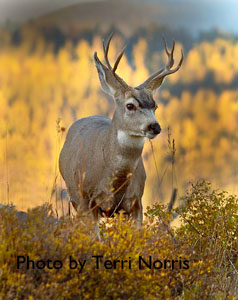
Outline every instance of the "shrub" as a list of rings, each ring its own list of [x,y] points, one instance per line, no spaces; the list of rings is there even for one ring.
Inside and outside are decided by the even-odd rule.
[[[191,187],[182,200],[184,205],[176,211],[181,217],[181,226],[173,230],[170,225],[175,210],[167,212],[164,206],[158,205],[148,208],[146,212],[147,218],[142,229],[138,230],[132,222],[128,222],[122,214],[101,224],[102,241],[97,241],[93,225],[88,219],[82,222],[80,218],[66,218],[58,220],[53,217],[50,206],[46,205],[28,211],[27,217],[23,220],[18,217],[14,208],[0,207],[0,299],[133,299],[234,299],[238,296],[237,283],[237,252],[238,246],[237,217],[238,205],[237,198],[224,192],[214,191],[209,183],[201,181]],[[29,269],[26,263],[21,263],[17,270],[17,256],[25,256],[34,261],[35,269],[32,268],[33,263],[29,263]],[[52,262],[46,267],[42,269],[36,268],[36,262],[40,260],[60,261],[54,267]],[[86,261],[81,271],[79,266],[74,269],[69,267],[70,259],[72,268],[76,266],[75,260]],[[97,258],[92,256],[103,256],[98,259],[99,268],[97,270]],[[38,266],[43,267],[42,261]]]

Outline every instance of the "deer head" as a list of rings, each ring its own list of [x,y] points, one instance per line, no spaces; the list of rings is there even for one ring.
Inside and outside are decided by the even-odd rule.
[[[117,68],[126,48],[121,51],[117,58],[113,67],[111,65],[108,58],[109,45],[112,38],[112,33],[107,42],[108,43],[103,42],[104,57],[106,64],[105,66],[99,59],[96,51],[94,54],[94,59],[97,69],[102,88],[107,93],[114,97],[117,107],[113,119],[117,120],[118,128],[131,137],[147,137],[152,139],[160,133],[161,129],[155,117],[155,111],[157,107],[156,103],[152,96],[154,91],[160,87],[165,77],[178,71],[182,64],[183,60],[183,53],[181,49],[181,58],[177,67],[173,69],[174,61],[173,57],[175,45],[174,40],[171,52],[169,52],[165,39],[164,42],[165,50],[168,57],[168,61],[165,67],[152,75],[142,84],[134,88],[128,85],[116,72]]]

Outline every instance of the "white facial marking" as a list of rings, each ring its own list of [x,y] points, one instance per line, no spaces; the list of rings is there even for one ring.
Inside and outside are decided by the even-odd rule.
[[[134,147],[138,148],[143,147],[144,143],[146,138],[144,136],[140,136],[139,133],[137,137],[136,134],[132,136],[125,132],[121,130],[118,130],[117,135],[118,143],[119,141],[120,146]]]
[[[133,98],[130,98],[126,100],[125,105],[130,104],[134,104],[137,109],[138,107],[139,106],[137,101]]]

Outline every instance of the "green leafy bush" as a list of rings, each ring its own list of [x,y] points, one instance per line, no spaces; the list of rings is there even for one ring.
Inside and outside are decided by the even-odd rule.
[[[147,216],[142,229],[138,230],[132,222],[127,221],[122,214],[101,224],[101,231],[102,241],[97,241],[94,227],[88,219],[83,221],[79,218],[66,218],[58,220],[54,218],[48,205],[29,210],[25,219],[21,219],[16,215],[16,210],[5,207],[0,208],[0,299],[133,299],[235,299],[238,295],[237,257],[238,241],[237,217],[238,207],[237,197],[221,192],[212,190],[210,185],[202,180],[192,187],[182,199],[184,205],[176,211],[181,217],[181,226],[173,230],[169,224],[176,210],[167,212],[163,205],[155,205],[147,209]],[[27,262],[27,256],[35,263],[29,262],[29,269],[26,262],[19,264],[19,270],[17,266],[17,256],[24,256]],[[36,262],[40,260],[51,262],[47,267],[40,269],[36,267]],[[77,266],[74,260],[86,261],[83,267]],[[37,267],[43,267],[42,261]],[[98,259],[92,256],[103,256]],[[57,265],[52,264],[58,259]]]

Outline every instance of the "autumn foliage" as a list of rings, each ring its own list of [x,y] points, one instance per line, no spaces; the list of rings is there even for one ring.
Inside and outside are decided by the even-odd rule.
[[[67,218],[55,219],[52,214],[51,208],[46,205],[29,210],[26,218],[22,219],[16,216],[15,208],[6,207],[0,208],[0,299],[120,299],[232,299],[236,299],[238,294],[237,257],[238,242],[237,219],[238,204],[237,197],[213,189],[209,183],[201,181],[189,188],[182,200],[183,206],[176,210],[181,219],[181,226],[175,230],[171,228],[170,223],[175,211],[166,212],[166,207],[159,204],[147,208],[146,213],[147,217],[142,229],[138,230],[121,215],[101,224],[101,243],[95,239],[95,233],[89,223],[82,223],[80,218]],[[17,256],[27,256],[34,261],[60,260],[63,264],[62,268],[39,268],[27,267],[27,263],[22,263],[17,270]],[[108,260],[128,260],[132,261],[130,269],[127,262],[123,269],[119,263],[115,268],[105,267],[104,262]],[[69,269],[69,258],[76,260],[87,261],[81,273],[79,267]],[[99,261],[98,270],[93,256],[102,256]],[[138,261],[140,256],[145,260],[139,269]],[[150,257],[153,264],[149,265]],[[172,260],[176,261],[172,266]]]
[[[91,115],[100,114],[112,116],[113,102],[102,92],[92,57],[95,49],[102,58],[102,49],[101,36],[94,35],[91,43],[82,39],[75,45],[69,40],[55,53],[53,45],[45,41],[42,36],[37,33],[29,26],[21,30],[21,43],[13,45],[9,32],[2,30],[0,34],[1,43],[0,56],[0,199],[1,203],[13,203],[22,209],[42,204],[50,197],[54,182],[59,186],[63,185],[57,170],[58,156],[68,128],[77,119]],[[147,171],[147,181],[143,203],[152,203],[156,201],[167,201],[174,186],[178,186],[181,196],[189,181],[206,178],[232,192],[237,191],[238,135],[237,121],[238,113],[237,88],[234,84],[237,74],[238,44],[233,40],[219,38],[211,42],[205,41],[195,44],[185,54],[184,63],[180,71],[169,77],[155,96],[158,103],[157,117],[162,128],[162,134],[153,141],[155,160],[153,158],[150,142],[145,143],[144,158]],[[150,73],[156,70],[166,62],[166,55],[164,51],[150,52],[145,38],[139,38],[132,46],[132,62],[125,56],[121,61],[118,72],[130,85],[135,86],[144,81]],[[172,169],[171,154],[167,146],[168,126],[175,141],[176,159]],[[120,37],[116,36],[110,52],[112,61],[119,49],[124,43]],[[176,42],[175,59],[179,59],[182,43]],[[154,165],[158,166],[158,175]]]

